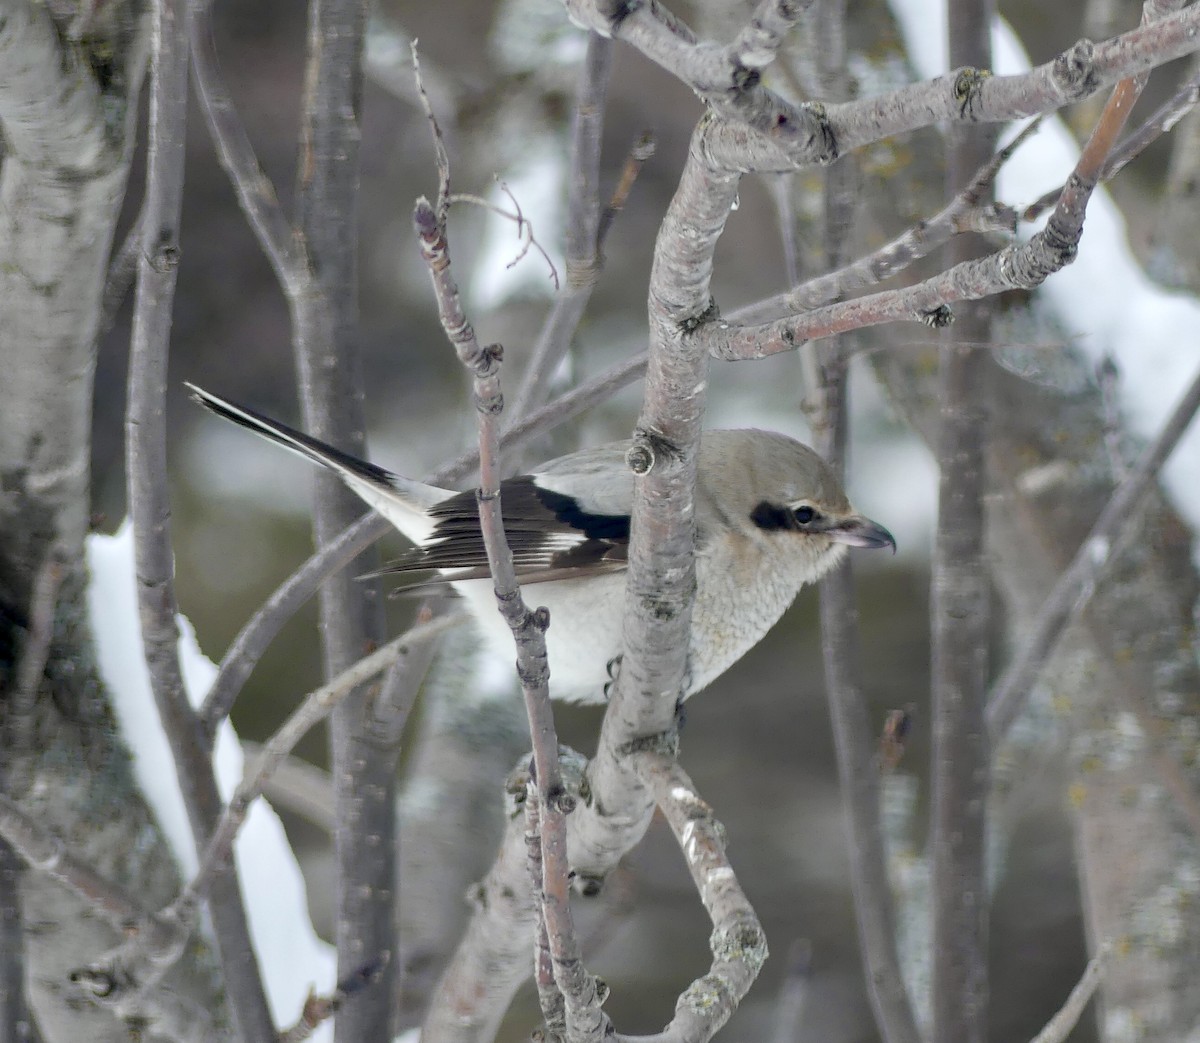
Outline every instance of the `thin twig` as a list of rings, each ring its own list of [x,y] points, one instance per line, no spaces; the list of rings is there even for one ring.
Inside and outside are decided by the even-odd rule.
[[[554,965],[543,903],[535,898],[541,892],[545,875],[544,862],[542,854],[541,807],[536,784],[531,774],[527,782],[524,808],[525,814],[525,835],[530,883],[535,899],[536,917],[534,949],[534,983],[537,991],[546,1037],[552,1041],[563,1040],[567,1031],[566,1008],[563,993],[555,978]]]
[[[345,1003],[367,987],[376,983],[386,969],[387,960],[382,958],[357,969],[349,976],[338,983],[334,991],[329,996],[320,996],[311,992],[304,1002],[302,1013],[296,1024],[280,1033],[276,1043],[303,1043],[325,1021],[336,1014]]]
[[[501,488],[500,414],[504,408],[500,380],[502,350],[499,345],[481,346],[465,313],[452,269],[446,226],[423,197],[414,207],[414,224],[433,287],[441,324],[460,361],[471,375],[477,419],[481,478],[477,494],[480,524],[498,609],[512,632],[517,652],[517,666],[531,735],[541,834],[542,882],[536,893],[548,939],[554,979],[563,996],[565,1039],[571,1043],[598,1043],[612,1027],[601,1009],[595,979],[584,969],[570,904],[565,816],[574,808],[574,800],[565,790],[551,705],[545,633],[550,621],[546,609],[530,610],[524,602],[504,527]],[[446,183],[439,185],[439,198],[450,198]],[[439,175],[448,178],[448,169]]]
[[[860,953],[869,999],[879,1033],[886,1043],[918,1043],[919,1035],[902,974],[880,814],[880,781],[873,765],[873,743],[860,666],[862,659],[852,562],[847,561],[822,582],[819,597],[823,662],[849,848],[850,873]],[[839,478],[844,478],[849,430],[848,361],[854,345],[845,337],[828,346],[819,359],[813,350],[802,367],[804,400],[819,450]],[[824,208],[824,263],[836,269],[846,254],[859,174],[851,156],[826,172]],[[822,39],[814,59],[824,96],[839,97],[845,94],[845,2],[823,4],[816,14]]]
[[[617,183],[608,202],[601,212],[595,236],[595,248],[598,256],[602,256],[604,244],[616,218],[624,208],[642,167],[655,154],[656,144],[652,131],[647,130],[642,132],[638,139],[631,148],[627,156]]]
[[[51,652],[58,595],[64,576],[66,564],[63,548],[52,545],[35,576],[29,612],[29,623],[15,674],[15,682],[11,699],[9,729],[6,757],[34,752],[35,707],[44,672]],[[11,791],[11,777],[5,786]]]
[[[219,815],[221,806],[211,762],[211,750],[186,696],[179,659],[166,449],[166,391],[168,347],[179,253],[178,236],[182,199],[188,75],[187,4],[184,0],[160,0],[154,6],[146,191],[139,227],[144,235],[139,260],[130,360],[126,434],[126,463],[129,507],[134,532],[137,586],[144,651],[155,703],[170,745],[194,840],[201,846]],[[210,892],[210,904],[223,980],[238,1034],[247,1042],[270,1037],[274,1030],[239,888],[231,875],[224,876]]]
[[[1085,607],[1105,569],[1117,558],[1117,550],[1136,529],[1139,504],[1200,408],[1200,377],[1198,373],[1152,444],[1145,450],[1127,478],[1116,488],[1087,537],[1044,601],[1021,652],[1014,657],[994,685],[988,699],[987,724],[995,742],[1001,740],[1017,717],[1036,679],[1064,631]]]
[[[524,215],[519,203],[503,181],[499,181],[498,186],[513,204],[513,210],[509,211],[480,196],[469,193],[446,194],[447,206],[457,203],[478,207],[516,224],[521,246],[517,255],[505,265],[507,269],[511,269],[527,255],[530,246],[534,246],[546,262],[550,272],[550,277],[557,291],[560,287],[558,271],[548,253],[535,236],[532,224]]]
[[[370,733],[374,741],[384,748],[394,749],[398,747],[419,690],[438,651],[438,643],[424,642],[391,666],[383,678],[378,695],[373,699],[370,714]],[[432,621],[439,613],[434,608],[446,609],[440,598],[432,602],[423,604],[416,614],[416,621],[422,624]]]
[[[745,323],[766,321],[782,313],[808,310],[892,278],[957,235],[967,232],[1015,232],[1017,216],[1008,208],[986,202],[986,196],[1003,164],[1037,131],[1041,119],[1035,119],[1025,126],[1006,146],[999,150],[980,168],[967,186],[933,217],[920,222],[871,253],[835,270],[814,278],[793,289],[733,311],[727,317],[732,321]]]
[[[451,187],[449,159],[440,125],[435,115],[422,78],[417,42],[414,38],[410,43],[410,50],[412,62],[412,79],[433,140],[438,181],[438,193],[435,211],[437,224],[443,228],[448,220]]]
[[[389,667],[416,645],[434,638],[465,621],[465,615],[456,614],[439,618],[411,629],[357,662],[306,696],[300,705],[262,747],[258,756],[245,770],[243,776],[208,842],[196,875],[172,905],[177,918],[187,921],[230,858],[233,842],[253,803],[262,794],[265,783],[292,752],[299,741],[357,688]]]
[[[0,794],[0,833],[31,869],[62,885],[84,901],[92,913],[100,917],[122,934],[136,933],[147,956],[169,967],[181,951],[190,931],[172,917],[149,914],[134,897],[118,884],[105,878],[88,863],[71,853],[60,839],[48,832],[37,820],[26,814],[6,795]]]
[[[566,285],[558,295],[538,337],[510,410],[517,421],[542,402],[551,378],[568,349],[599,276],[601,257],[599,250],[599,184],[602,134],[606,95],[612,60],[612,41],[590,33],[576,93],[572,131],[566,223]]]
[[[1033,1039],[1031,1043],[1064,1043],[1078,1022],[1089,1001],[1103,979],[1112,950],[1111,943],[1105,943],[1087,965],[1080,980],[1073,989],[1062,1007]]]
[[[312,281],[305,250],[280,204],[274,187],[263,171],[231,98],[222,81],[212,36],[210,17],[212,0],[197,0],[189,5],[189,36],[192,59],[192,73],[198,99],[220,162],[233,186],[241,207],[284,291],[291,298],[300,296]]]
[[[275,809],[296,815],[321,830],[331,835],[335,824],[335,814],[332,798],[332,779],[327,771],[291,754],[272,771],[263,782],[263,796]],[[254,761],[262,754],[262,745],[238,736],[244,759]]]
[[[134,281],[137,272],[138,256],[142,243],[141,218],[139,214],[110,263],[101,303],[101,312],[96,335],[98,339],[103,337],[112,327]]]
[[[565,814],[569,809],[558,761],[558,745],[550,703],[545,637],[548,618],[544,610],[530,611],[523,600],[503,526],[500,487],[499,415],[503,406],[498,375],[502,353],[498,346],[481,347],[463,310],[451,267],[445,229],[437,225],[434,209],[423,197],[415,204],[414,223],[433,284],[441,322],[462,363],[472,372],[479,431],[480,457],[479,516],[498,606],[512,631],[517,650],[518,671],[529,721],[542,814],[543,881],[539,897],[554,959],[554,976],[564,994],[569,1039],[601,1039],[607,1020],[596,1001],[594,979],[583,969],[568,898],[568,867],[566,855]]]

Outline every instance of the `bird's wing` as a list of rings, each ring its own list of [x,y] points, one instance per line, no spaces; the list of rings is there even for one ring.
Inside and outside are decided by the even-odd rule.
[[[588,509],[575,497],[546,487],[538,474],[505,480],[500,489],[505,531],[519,578],[526,584],[621,570],[626,564],[629,535],[629,513],[605,513]],[[454,581],[489,576],[486,550],[481,534],[475,492],[465,492],[454,495],[431,508],[428,515],[435,524],[429,539],[388,566],[385,573],[406,573],[429,570],[454,571]]]
[[[187,383],[194,400],[216,414],[256,433],[333,471],[358,495],[405,535],[415,541],[428,539],[432,527],[426,513],[437,504],[455,496],[452,492],[412,480],[355,457],[253,410],[221,398]]]

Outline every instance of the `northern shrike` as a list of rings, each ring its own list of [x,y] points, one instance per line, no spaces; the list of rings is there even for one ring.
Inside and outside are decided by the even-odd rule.
[[[685,697],[708,685],[763,637],[806,584],[815,582],[840,561],[847,546],[895,549],[895,540],[885,528],[854,511],[837,479],[816,452],[788,436],[761,430],[714,430],[703,433],[698,459],[695,498],[696,589]],[[500,488],[504,526],[521,584],[537,586],[526,593],[531,604],[548,607],[551,625],[547,635],[551,694],[559,700],[602,703],[611,665],[621,653],[625,576],[635,478],[626,461],[628,440],[586,449],[547,462],[529,474],[505,480]],[[349,487],[417,545],[386,570],[398,574],[435,571],[464,597],[487,639],[503,656],[513,656],[512,634],[496,608],[474,493],[451,491],[414,481],[352,456],[253,411],[188,385],[197,403],[334,471]]]

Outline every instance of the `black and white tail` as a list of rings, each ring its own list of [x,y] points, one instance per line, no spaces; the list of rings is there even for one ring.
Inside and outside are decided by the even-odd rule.
[[[348,487],[378,511],[406,536],[418,543],[428,538],[433,526],[425,512],[453,493],[406,478],[339,450],[319,440],[250,409],[221,398],[189,383],[187,387],[195,401],[219,416],[254,432],[338,474]]]

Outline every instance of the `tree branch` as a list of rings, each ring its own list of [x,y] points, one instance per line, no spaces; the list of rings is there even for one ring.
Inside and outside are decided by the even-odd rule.
[[[1103,574],[1137,531],[1138,507],[1200,408],[1200,375],[1196,375],[1151,446],[1145,449],[1133,470],[1114,491],[1086,538],[1042,605],[1020,652],[1010,661],[991,689],[987,705],[987,725],[994,742],[1000,741],[1017,718],[1039,674],[1066,629],[1085,608]]]
[[[184,0],[159,0],[154,9],[154,60],[152,67],[146,196],[140,224],[142,235],[130,360],[126,437],[128,500],[134,531],[138,592],[144,650],[156,706],[169,741],[195,842],[202,846],[221,809],[210,759],[211,749],[186,696],[178,656],[173,554],[170,539],[165,410],[168,345],[179,252],[178,231],[182,196],[188,65]],[[228,873],[212,888],[210,903],[224,979],[238,1032],[247,1043],[269,1037],[274,1031],[237,883]]]
[[[599,200],[600,153],[606,95],[612,60],[612,42],[593,33],[589,37],[576,96],[572,135],[566,223],[566,285],[559,293],[531,354],[525,376],[515,396],[512,408],[513,420],[519,420],[544,399],[545,392],[559,361],[566,353],[597,281],[602,263],[599,248],[600,205]]]
[[[992,400],[987,368],[992,332],[992,311],[987,305],[966,309],[962,328],[941,339],[938,376],[939,428],[936,450],[940,476],[936,538],[931,585],[932,731],[931,798],[929,849],[932,885],[932,1043],[982,1043],[986,1039],[989,990],[987,957],[988,889],[986,874],[986,817],[991,754],[983,721],[987,687],[990,592],[985,556],[985,495],[988,488],[986,461]],[[991,65],[990,35],[995,14],[994,0],[966,0],[947,7],[951,65]],[[960,123],[951,127],[946,175],[947,189],[957,192],[992,151],[992,137],[987,128]],[[979,252],[979,243],[960,238],[948,250],[950,262],[971,263]]]

